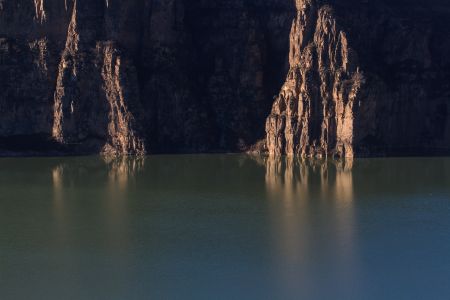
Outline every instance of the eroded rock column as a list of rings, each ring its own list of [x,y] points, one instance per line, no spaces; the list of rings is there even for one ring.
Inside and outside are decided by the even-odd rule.
[[[353,106],[358,103],[359,91],[365,80],[359,68],[357,54],[351,49],[345,30],[338,24],[331,7],[314,0],[300,0],[296,2],[298,11],[292,26],[290,41],[290,68],[286,81],[274,103],[271,113],[266,122],[266,141],[268,150],[271,155],[298,155],[304,157],[324,157],[331,155],[342,157],[353,157]]]

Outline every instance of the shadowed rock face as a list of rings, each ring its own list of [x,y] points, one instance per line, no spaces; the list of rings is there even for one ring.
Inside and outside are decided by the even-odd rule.
[[[264,122],[272,102],[272,97],[278,90],[287,69],[288,32],[295,12],[294,3],[287,1],[220,0],[214,1],[158,0],[107,1],[103,0],[35,0],[2,1],[0,5],[0,55],[1,59],[0,108],[2,115],[0,126],[1,148],[16,148],[11,142],[26,136],[34,136],[49,149],[55,148],[51,141],[58,141],[61,152],[82,153],[112,153],[135,154],[162,152],[185,152],[242,150],[264,137]],[[25,151],[34,148],[25,142],[20,145]]]
[[[298,12],[291,30],[290,47],[290,69],[285,83],[274,104],[266,125],[268,152],[273,155],[281,154],[322,157],[329,155],[352,157],[356,155],[415,154],[436,154],[449,153],[450,139],[450,124],[448,120],[450,96],[450,61],[445,53],[449,53],[449,5],[439,1],[423,5],[409,1],[395,1],[383,3],[378,1],[340,1],[298,0],[297,5]]]
[[[0,150],[24,153],[76,153],[135,154],[172,152],[244,151],[250,149],[268,152],[275,155],[294,154],[305,156],[340,156],[394,154],[441,154],[450,152],[450,124],[448,120],[450,96],[450,5],[444,1],[313,0],[136,0],[126,1],[104,0],[0,0]]]
[[[359,69],[357,54],[350,48],[346,31],[341,28],[331,7],[326,5],[320,6],[316,1],[298,1],[298,13],[291,30],[291,43],[289,59],[291,67],[281,92],[274,104],[272,112],[267,121],[267,144],[270,154],[277,155],[281,154],[322,157],[333,151],[353,158],[353,123],[354,117],[353,108],[358,98],[364,79]]]
[[[59,66],[56,90],[54,98],[54,114],[52,136],[61,143],[88,143],[94,151],[109,154],[145,154],[145,147],[143,141],[136,130],[135,117],[140,110],[137,81],[137,72],[132,62],[122,55],[116,43],[112,41],[99,41],[98,37],[101,33],[97,30],[102,24],[95,25],[100,18],[107,17],[102,10],[102,4],[92,1],[85,5],[88,9],[83,13],[77,1],[74,3],[72,16],[68,29],[66,45]],[[91,26],[83,27],[84,23],[88,24],[95,23]]]

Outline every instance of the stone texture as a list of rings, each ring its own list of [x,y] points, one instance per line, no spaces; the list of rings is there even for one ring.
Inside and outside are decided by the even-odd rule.
[[[287,69],[286,59],[289,27],[295,12],[292,1],[280,0],[263,1],[235,0],[201,1],[159,0],[108,1],[103,0],[19,0],[0,2],[0,38],[1,64],[0,109],[2,113],[0,124],[1,149],[16,148],[27,151],[37,143],[45,145],[43,151],[57,149],[63,153],[94,153],[135,154],[167,152],[231,151],[243,150],[264,136],[264,122],[271,104],[272,96],[278,88]]]
[[[72,17],[68,29],[66,44],[59,67],[55,96],[53,137],[61,143],[75,144],[75,147],[86,147],[86,151],[94,151],[110,155],[127,154],[133,154],[138,155],[145,154],[144,142],[137,134],[134,127],[135,123],[135,118],[130,107],[139,111],[139,100],[137,84],[137,73],[133,64],[122,56],[116,44],[112,41],[99,41],[102,23],[97,22],[104,17],[102,4],[94,1],[84,3],[79,0],[74,1]],[[78,1],[83,4],[82,9]]]
[[[359,99],[359,94],[364,78],[359,69],[355,52],[349,46],[346,32],[340,27],[330,6],[319,6],[313,1],[298,1],[299,10],[291,31],[291,43],[289,59],[291,67],[286,82],[274,104],[272,112],[267,121],[267,145],[270,154],[275,155],[283,154],[316,157],[323,157],[333,152],[341,156],[353,157],[353,106]]]
[[[0,153],[59,154],[104,153],[110,155],[155,153],[248,151],[318,157],[335,156],[406,154],[450,154],[450,128],[449,115],[450,79],[450,6],[446,1],[366,0],[135,0],[126,1],[104,0],[0,0]]]
[[[415,3],[361,1],[339,1],[297,0],[298,11],[291,30],[290,45],[290,67],[285,84],[275,102],[266,123],[267,147],[270,154],[275,156],[285,154],[306,157],[323,157],[328,156],[351,157],[356,155],[423,154],[436,154],[449,153],[450,137],[450,125],[448,121],[449,85],[449,60],[442,54],[449,50],[448,34],[450,27],[444,18],[429,19],[434,16],[433,9],[440,9],[441,17],[448,14],[448,7],[439,1],[431,2],[427,8]],[[434,44],[439,40],[441,45]]]

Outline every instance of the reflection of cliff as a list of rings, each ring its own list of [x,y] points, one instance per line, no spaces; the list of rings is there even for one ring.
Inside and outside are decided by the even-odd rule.
[[[83,218],[87,227],[76,230],[88,230],[101,233],[98,235],[104,237],[104,243],[106,250],[112,254],[122,254],[129,244],[128,227],[129,222],[128,215],[129,196],[128,191],[130,183],[135,176],[143,167],[144,160],[139,158],[124,158],[109,160],[104,160],[100,158],[81,158],[67,159],[53,168],[52,172],[54,201],[54,218],[57,225],[56,229],[57,241],[63,246],[74,247],[78,244],[77,235],[73,234],[72,224],[77,224],[76,218]],[[84,214],[87,205],[92,213],[88,216]],[[89,232],[81,233],[89,236]]]
[[[63,183],[64,169],[63,165],[59,165],[54,167],[52,171],[53,189],[53,212],[55,221],[58,226],[56,226],[57,230],[56,234],[58,238],[58,242],[62,244],[66,244],[67,230],[67,226],[66,222],[67,214],[67,209],[65,204],[64,195],[64,187]]]
[[[352,177],[353,159],[349,159],[330,162],[324,161],[304,160],[300,158],[288,157],[268,157],[265,162],[266,168],[266,185],[270,193],[274,196],[282,197],[285,199],[301,198],[300,199],[308,198],[318,193],[322,197],[333,197],[339,201],[351,201],[353,194]],[[320,190],[311,190],[312,186],[319,186]]]
[[[118,189],[122,190],[122,192],[126,189],[129,182],[134,177],[136,173],[143,169],[144,165],[145,159],[140,157],[139,158],[121,157],[115,158],[114,159],[108,158],[104,158],[109,168],[109,173],[108,175],[111,189]]]
[[[107,230],[110,246],[120,253],[126,253],[127,247],[130,243],[129,238],[129,220],[127,210],[129,202],[128,191],[131,183],[135,176],[143,167],[144,163],[144,159],[135,159],[126,157],[122,157],[108,162],[108,182],[106,194],[107,195],[106,208],[107,217],[105,221],[107,225]]]
[[[357,266],[355,254],[355,233],[353,179],[352,169],[353,161],[349,160],[338,162],[315,161],[296,159],[292,157],[276,158],[269,158],[265,160],[266,172],[266,183],[272,220],[272,236],[278,260],[274,262],[279,274],[281,290],[288,293],[301,291],[305,298],[312,297],[318,288],[308,284],[314,281],[310,274],[329,274],[336,273],[342,282],[337,283],[337,288],[352,286],[348,282],[357,280]],[[339,259],[322,264],[324,269],[318,270],[311,269],[316,257],[323,257],[327,251],[332,251],[333,256]],[[343,292],[351,294],[351,290]]]
[[[106,185],[111,188],[120,189],[126,189],[129,181],[139,172],[143,169],[145,160],[140,157],[121,157],[117,158],[109,157],[94,157],[90,158],[73,158],[65,159],[63,163],[58,164],[52,171],[54,190],[60,193],[67,189],[67,188],[83,184],[99,186]],[[86,182],[88,173],[90,178],[96,178],[95,182]]]

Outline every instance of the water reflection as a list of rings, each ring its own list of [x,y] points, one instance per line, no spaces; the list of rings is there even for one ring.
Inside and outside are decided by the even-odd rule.
[[[5,299],[29,299],[38,294],[47,299],[63,299],[67,294],[76,299],[184,299],[187,295],[194,299],[407,299],[418,295],[424,299],[450,293],[445,281],[450,273],[449,253],[450,203],[450,159],[440,158],[418,159],[362,159],[341,162],[305,161],[289,158],[250,157],[243,155],[183,155],[179,156],[153,156],[142,159],[125,158],[106,161],[98,157],[60,158],[0,159],[0,289]],[[28,288],[23,290],[24,278]]]
[[[292,202],[295,199],[304,199],[312,196],[317,197],[316,193],[319,192],[321,199],[328,196],[335,197],[337,201],[351,201],[353,197],[353,179],[352,174],[353,160],[349,159],[345,161],[333,161],[303,160],[292,157],[272,158],[265,158],[266,174],[266,185],[269,192],[274,196],[278,196],[282,193],[284,201]],[[319,185],[320,190],[313,190]]]
[[[329,276],[334,276],[339,279],[335,286],[343,295],[353,296],[357,291],[351,286],[358,281],[355,232],[353,177],[352,171],[353,161],[349,160],[337,162],[303,160],[290,157],[282,158],[267,158],[265,163],[266,167],[266,186],[269,198],[273,227],[272,233],[277,261],[273,262],[278,269],[280,289],[286,298],[300,293],[306,297],[317,297],[321,289],[316,285]],[[326,257],[325,253],[331,250],[338,259],[326,262],[315,261],[321,257]]]
[[[115,190],[114,187],[117,187],[117,192],[122,193],[126,192],[127,186],[131,180],[134,180],[139,172],[143,170],[145,163],[145,159],[141,157],[121,157],[117,158],[103,158],[105,162],[108,166],[109,172],[108,176],[109,178],[109,187],[113,188],[112,193]]]
[[[89,221],[98,225],[92,230],[105,230],[104,241],[110,251],[124,251],[128,244],[128,204],[131,184],[144,165],[144,159],[123,157],[118,159],[104,160],[96,158],[90,159],[68,159],[54,167],[52,171],[54,217],[56,222],[61,243],[67,243],[69,238],[73,243],[77,242],[74,236],[67,236],[66,229],[70,222],[76,223],[80,221],[73,218],[83,217],[89,225]],[[76,215],[86,204],[93,208],[94,215]]]
[[[55,247],[64,251],[66,257],[61,257],[60,265],[63,269],[70,270],[72,274],[80,274],[93,263],[100,269],[96,271],[106,272],[106,278],[108,282],[117,284],[115,288],[111,289],[120,294],[121,290],[126,290],[125,283],[128,277],[132,277],[128,267],[134,264],[133,257],[132,230],[130,226],[130,205],[133,188],[133,183],[144,165],[144,160],[136,158],[123,158],[111,160],[104,160],[97,158],[72,158],[64,160],[52,168],[53,193],[54,239]],[[89,276],[85,277],[75,276],[74,281],[63,281],[68,284],[67,289],[79,285],[84,286],[89,285]],[[78,249],[89,249],[93,244],[92,252],[87,261],[77,254]],[[76,291],[72,291],[76,295],[80,293]]]
[[[56,226],[57,236],[59,237],[59,241],[61,245],[66,244],[67,231],[66,219],[67,221],[67,215],[65,204],[64,196],[63,175],[64,169],[63,165],[59,165],[54,167],[52,171],[53,191],[53,212],[55,220]]]
[[[143,168],[145,160],[142,158],[137,158],[123,157],[105,161],[108,166],[108,182],[105,203],[105,215],[107,226],[107,230],[109,238],[110,248],[115,249],[120,252],[126,253],[130,246],[130,235],[128,207],[129,203],[129,196],[131,185],[136,179],[136,177]]]

